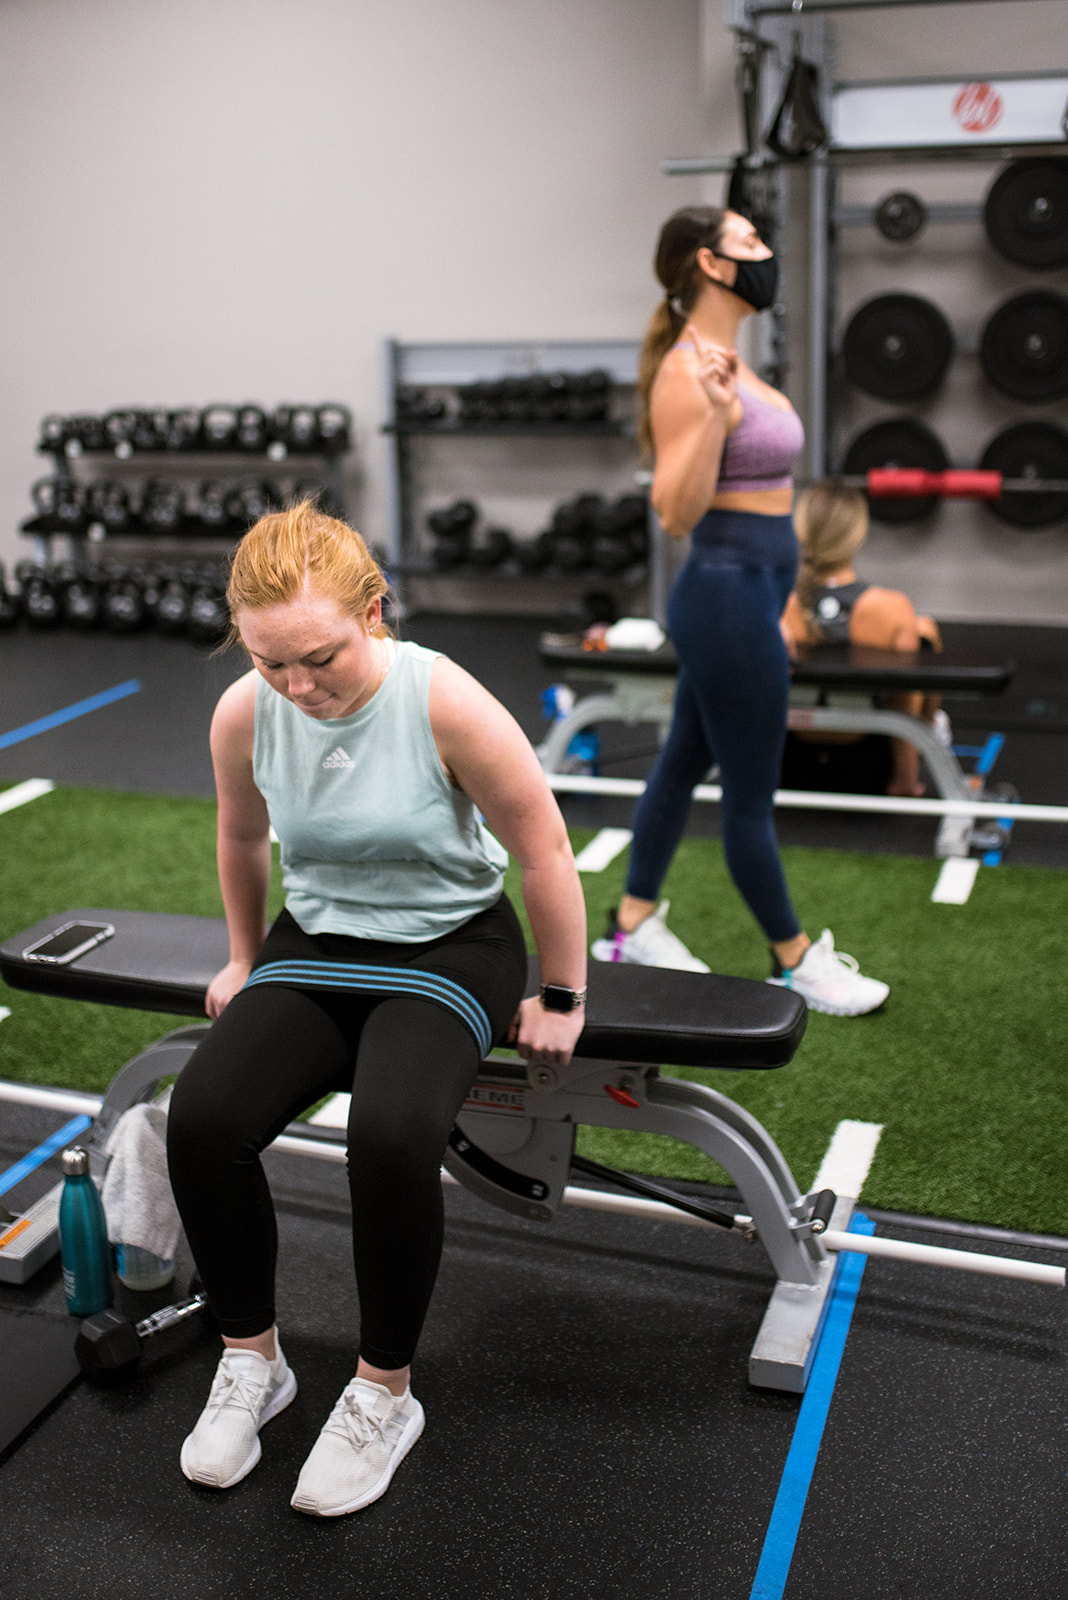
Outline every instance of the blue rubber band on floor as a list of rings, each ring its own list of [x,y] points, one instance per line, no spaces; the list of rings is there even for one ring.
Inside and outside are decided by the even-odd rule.
[[[37,735],[51,730],[67,722],[140,691],[140,680],[128,680],[112,688],[87,698],[0,736],[0,750],[4,749]]]
[[[71,1120],[16,1163],[0,1176],[0,1195],[4,1194],[58,1151],[68,1145],[91,1125],[91,1117],[80,1115]]]
[[[866,1261],[864,1254],[842,1253],[824,1327],[800,1409],[749,1600],[782,1600],[800,1527]],[[871,1235],[876,1225],[859,1211],[853,1217],[848,1231]]]

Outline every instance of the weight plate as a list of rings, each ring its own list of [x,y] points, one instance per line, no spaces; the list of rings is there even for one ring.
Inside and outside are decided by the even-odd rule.
[[[1054,158],[1023,159],[1009,164],[996,178],[985,200],[984,221],[989,241],[1001,254],[1014,263],[1041,270],[1068,264],[1068,161]]]
[[[909,191],[896,191],[885,197],[877,207],[874,220],[878,232],[886,239],[897,242],[906,241],[914,237],[922,230],[927,218],[926,209],[919,197]]]
[[[1057,399],[1068,395],[1068,298],[1048,290],[1032,290],[1012,297],[993,312],[983,331],[980,348],[980,359],[987,377],[996,388],[1015,399],[1036,403]]]
[[[1034,421],[1012,425],[997,435],[986,448],[980,463],[980,468],[999,471],[1007,478],[1068,479],[1068,432],[1053,423]],[[1021,528],[1036,528],[1068,518],[1068,492],[1008,492],[999,499],[988,502],[991,510],[1004,521]]]
[[[910,418],[896,418],[876,424],[859,434],[850,445],[843,462],[842,473],[847,476],[861,476],[876,468],[920,468],[931,471],[941,471],[949,466],[948,458],[939,438],[926,426]],[[868,497],[871,516],[881,522],[894,524],[916,522],[929,515],[939,503],[937,495],[895,498]]]
[[[954,351],[954,340],[948,322],[936,306],[921,297],[905,294],[887,294],[868,301],[853,314],[844,334],[843,352],[846,371],[851,380],[866,393],[890,400],[916,399],[931,393],[941,381]]]

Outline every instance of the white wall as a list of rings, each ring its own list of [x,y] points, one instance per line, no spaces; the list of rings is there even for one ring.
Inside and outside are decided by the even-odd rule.
[[[701,51],[701,0],[390,0],[5,0],[0,9],[0,170],[3,174],[2,383],[0,387],[0,560],[28,553],[13,530],[30,511],[28,485],[48,468],[32,447],[44,412],[104,411],[118,405],[340,399],[357,412],[360,483],[354,485],[356,520],[372,540],[384,535],[385,496],[380,353],[382,338],[627,337],[638,334],[656,298],[649,264],[657,227],[669,210],[701,194],[699,181],[662,177],[663,157],[735,142],[729,39],[717,29],[709,63]],[[727,89],[711,113],[706,86],[717,65]]]

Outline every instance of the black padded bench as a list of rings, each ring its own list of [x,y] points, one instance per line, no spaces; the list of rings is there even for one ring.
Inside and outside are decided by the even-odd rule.
[[[660,1063],[729,1070],[774,1069],[791,1061],[805,1030],[804,1002],[785,989],[745,979],[607,964],[591,965],[587,1022],[568,1068],[529,1064],[509,1055],[487,1057],[451,1141],[444,1165],[457,1180],[491,1202],[531,1219],[548,1221],[563,1200],[573,1158],[575,1130],[581,1124],[666,1134],[695,1144],[728,1171],[779,1278],[750,1360],[751,1382],[798,1392],[804,1389],[835,1266],[809,1224],[813,1205],[799,1191],[785,1160],[766,1130],[743,1109],[711,1087],[660,1074]],[[84,907],[47,918],[0,947],[0,973],[11,989],[202,1018],[206,985],[227,958],[226,928],[222,920]],[[180,1071],[210,1024],[205,1021],[167,1034],[119,1071],[104,1098],[93,1141],[99,1149],[121,1111],[156,1094],[160,1081]],[[70,920],[108,923],[115,935],[65,966],[27,959],[26,948]],[[853,1203],[844,1198],[835,1212],[834,1227],[846,1227]],[[530,992],[536,992],[537,966],[531,961]]]
[[[905,739],[919,749],[937,792],[944,799],[976,799],[978,793],[951,751],[938,740],[928,722],[884,705],[886,697],[914,692],[983,698],[1005,692],[1015,672],[1014,662],[989,662],[964,652],[900,652],[832,645],[801,648],[791,667],[792,693],[787,725],[794,731],[875,734]],[[650,722],[665,730],[670,722],[678,660],[669,641],[655,651],[586,648],[582,636],[546,636],[541,640],[541,661],[568,680],[601,686],[580,699],[572,710],[553,724],[538,750],[544,768],[550,774],[564,771],[567,750],[576,733],[601,721]],[[944,817],[940,825],[935,849],[939,856],[968,854],[974,825],[969,818]]]

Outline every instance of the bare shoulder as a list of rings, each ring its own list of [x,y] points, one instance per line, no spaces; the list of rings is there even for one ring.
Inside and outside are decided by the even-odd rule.
[[[904,592],[872,586],[863,591],[854,604],[851,619],[854,642],[878,648],[889,648],[893,636],[903,627],[907,627],[915,621],[915,613],[911,602]]]
[[[233,748],[246,743],[251,750],[254,725],[256,688],[259,674],[252,668],[228,687],[218,701],[211,723],[211,741],[214,749],[222,742]]]

